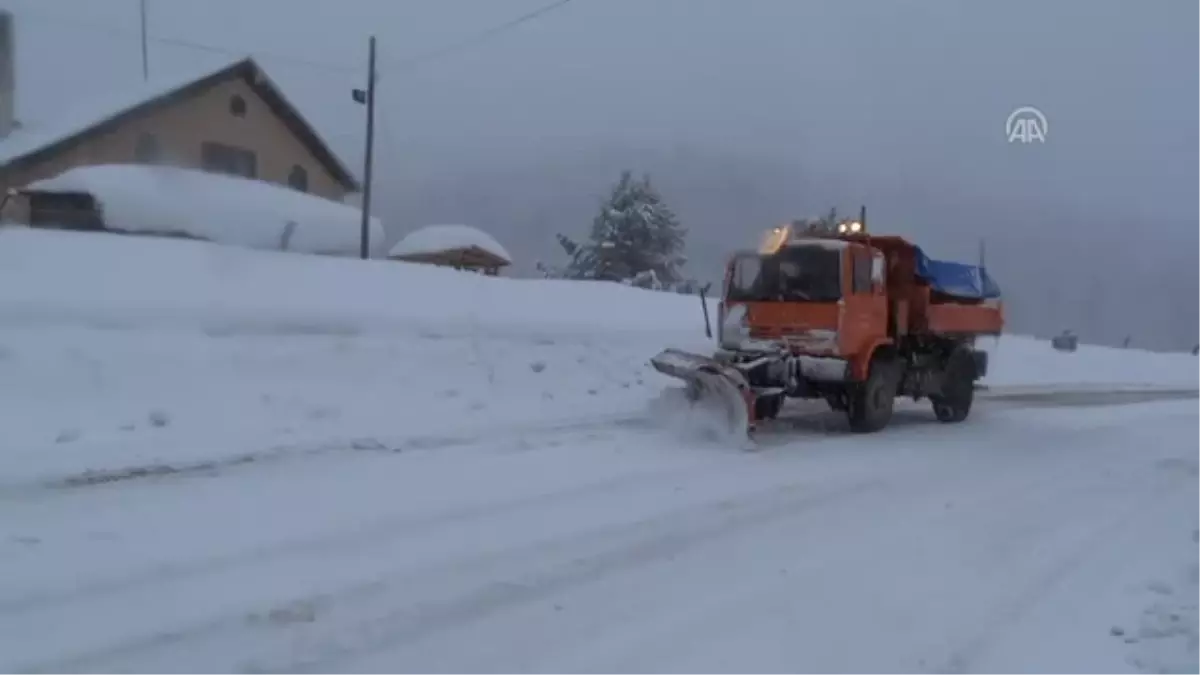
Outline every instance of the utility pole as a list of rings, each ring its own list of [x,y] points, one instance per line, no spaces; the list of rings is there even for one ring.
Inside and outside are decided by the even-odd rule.
[[[353,100],[367,107],[366,130],[362,195],[362,210],[360,252],[360,258],[364,260],[369,259],[370,249],[369,232],[373,167],[374,110],[375,106],[376,76],[376,38],[372,35],[369,40],[368,75],[367,90],[355,89],[353,93]]]
[[[143,77],[144,81],[148,81],[149,77],[148,62],[148,46],[147,23],[147,0],[140,0],[140,16],[141,38],[141,50]]]

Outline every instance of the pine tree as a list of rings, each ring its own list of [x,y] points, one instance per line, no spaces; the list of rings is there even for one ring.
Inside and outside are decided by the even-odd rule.
[[[594,247],[590,245],[581,245],[563,234],[556,234],[557,238],[560,245],[570,258],[565,268],[558,274],[559,278],[574,279],[596,279],[597,262]]]
[[[627,281],[652,275],[662,284],[669,285],[681,280],[680,269],[687,259],[682,255],[685,242],[686,231],[646,176],[639,180],[634,180],[630,171],[624,171],[608,199],[601,207],[593,222],[588,243],[579,244],[562,235],[558,236],[560,244],[571,259],[564,274],[570,278]]]

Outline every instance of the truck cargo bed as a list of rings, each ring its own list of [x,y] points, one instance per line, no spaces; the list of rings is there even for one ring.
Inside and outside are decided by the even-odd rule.
[[[925,330],[930,333],[944,335],[999,335],[1003,329],[1003,313],[998,305],[984,304],[933,303],[927,306]]]

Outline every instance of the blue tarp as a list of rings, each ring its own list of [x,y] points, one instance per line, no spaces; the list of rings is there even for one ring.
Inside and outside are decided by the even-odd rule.
[[[997,298],[1001,296],[1000,288],[983,267],[967,264],[936,260],[928,257],[918,246],[916,252],[916,272],[918,276],[928,282],[933,289],[939,292],[956,297],[976,299],[983,298]]]

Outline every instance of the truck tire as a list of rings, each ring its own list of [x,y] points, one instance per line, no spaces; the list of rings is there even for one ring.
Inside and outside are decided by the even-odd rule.
[[[778,415],[785,399],[785,394],[776,394],[774,395],[761,396],[755,399],[754,403],[755,411],[755,418],[759,420],[775,419]]]
[[[974,395],[974,384],[976,377],[976,361],[970,349],[959,347],[954,350],[947,360],[940,394],[929,396],[936,418],[942,423],[957,423],[966,420],[972,407]]]
[[[864,382],[853,384],[847,394],[847,417],[851,431],[859,433],[871,433],[884,429],[889,423],[893,414],[897,383],[893,373],[892,360],[879,358],[872,360],[867,378]]]

